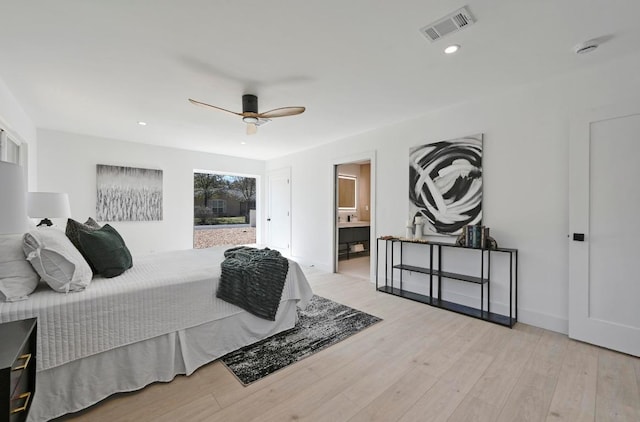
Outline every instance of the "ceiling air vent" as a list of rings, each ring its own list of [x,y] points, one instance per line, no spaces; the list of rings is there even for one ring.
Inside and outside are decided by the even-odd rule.
[[[420,29],[421,33],[432,42],[437,40],[443,37],[473,24],[475,20],[466,6],[439,20]]]

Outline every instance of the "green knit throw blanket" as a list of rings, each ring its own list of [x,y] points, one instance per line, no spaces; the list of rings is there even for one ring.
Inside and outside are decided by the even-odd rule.
[[[217,297],[235,305],[259,317],[274,321],[280,302],[289,265],[288,260],[281,255],[278,251],[269,249],[259,249],[247,247],[235,247],[224,252],[225,259],[221,265],[221,277],[217,293]]]

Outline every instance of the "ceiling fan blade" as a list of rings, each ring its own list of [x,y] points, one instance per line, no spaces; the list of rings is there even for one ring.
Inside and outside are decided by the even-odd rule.
[[[224,109],[210,104],[205,103],[189,98],[188,100],[193,104],[205,107],[208,107],[216,109],[222,111],[230,113],[236,115],[242,116],[243,114]]]
[[[248,125],[247,123],[247,135],[252,135],[257,133],[257,125],[253,123],[249,123]]]
[[[279,117],[291,116],[300,114],[305,111],[305,107],[298,106],[294,107],[287,107],[279,108],[264,112],[258,113],[257,117],[262,118],[270,118],[268,119]]]

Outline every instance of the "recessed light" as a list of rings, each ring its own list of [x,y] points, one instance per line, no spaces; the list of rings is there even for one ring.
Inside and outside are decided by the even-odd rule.
[[[242,140],[241,144],[244,145],[247,143],[243,141]]]
[[[452,54],[458,51],[460,47],[460,45],[450,45],[444,49],[444,53],[447,54]]]
[[[137,121],[138,125],[142,126],[146,126],[147,124],[146,122],[142,121],[138,121],[138,123]]]

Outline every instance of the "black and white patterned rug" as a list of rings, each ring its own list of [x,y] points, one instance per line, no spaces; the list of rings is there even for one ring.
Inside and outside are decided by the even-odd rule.
[[[219,359],[230,369],[243,384],[247,385],[336,343],[381,320],[382,319],[319,296],[314,295],[304,312],[299,310],[299,318],[296,327],[230,353]]]

